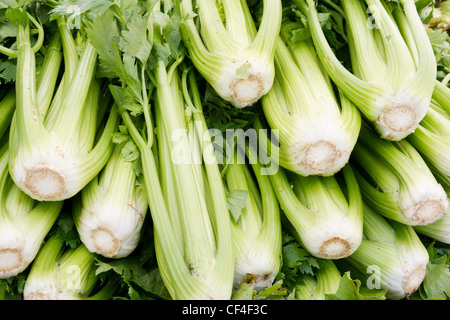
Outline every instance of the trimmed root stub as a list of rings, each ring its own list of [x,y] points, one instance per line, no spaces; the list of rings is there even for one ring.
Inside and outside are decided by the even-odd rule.
[[[4,276],[8,277],[13,274],[21,268],[23,264],[22,253],[21,249],[13,248],[7,248],[3,249],[0,249],[0,278],[3,278]]]
[[[348,257],[351,253],[351,247],[350,243],[346,240],[339,237],[334,237],[329,239],[322,244],[319,250],[321,256],[325,258],[332,259],[336,259]]]
[[[246,106],[251,105],[256,102],[261,98],[264,93],[265,88],[264,83],[260,78],[252,74],[245,79],[234,79],[230,85],[231,95],[231,101],[236,107],[241,108]]]
[[[31,196],[36,199],[44,201],[49,201],[54,200],[59,198],[65,194],[67,190],[66,181],[64,175],[54,168],[46,165],[39,165],[27,171],[23,184],[24,184],[25,188],[29,190]]]
[[[303,162],[299,164],[304,167],[312,174],[322,174],[327,172],[333,168],[337,160],[340,156],[340,152],[335,145],[327,141],[321,140],[311,144],[306,148]]]
[[[404,211],[405,215],[410,217],[413,221],[420,225],[421,224],[423,225],[431,223],[437,220],[444,215],[446,211],[446,207],[445,203],[443,203],[442,199],[426,199],[417,204],[408,208]]]
[[[383,138],[390,140],[398,140],[402,139],[415,130],[418,124],[418,120],[417,115],[415,111],[411,106],[404,104],[394,104],[386,109],[379,117],[376,122],[379,127],[383,130]]]
[[[29,293],[26,297],[26,300],[58,300],[53,294],[44,290],[40,290]]]
[[[272,285],[274,280],[274,276],[273,273],[263,273],[265,274],[258,273],[260,274],[253,274],[254,277],[255,275],[255,279],[253,288],[258,292]]]
[[[98,253],[102,254],[106,257],[114,257],[118,253],[121,248],[121,244],[120,240],[116,237],[114,235],[111,231],[105,228],[101,227],[97,227],[97,228],[91,231],[90,235],[93,245]]]
[[[413,269],[414,270],[409,271],[405,277],[403,284],[403,289],[406,295],[409,296],[418,290],[419,287],[423,281],[426,273],[426,266],[424,265],[420,265]]]

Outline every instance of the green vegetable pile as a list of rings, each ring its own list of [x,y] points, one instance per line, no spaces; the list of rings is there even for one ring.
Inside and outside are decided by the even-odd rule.
[[[450,300],[450,2],[429,0],[129,0],[0,0],[0,300]]]

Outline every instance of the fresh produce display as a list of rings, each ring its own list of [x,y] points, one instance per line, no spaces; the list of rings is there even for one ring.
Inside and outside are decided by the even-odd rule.
[[[443,187],[437,181],[418,152],[406,140],[398,145],[389,141],[378,139],[374,133],[364,125],[360,131],[358,144],[353,153],[355,161],[361,169],[357,170],[358,180],[364,200],[379,213],[393,220],[409,225],[426,225],[438,220],[446,213],[448,206],[447,196]]]
[[[223,300],[227,301],[286,300],[450,300],[450,1],[425,0],[129,0],[0,0],[0,300]]]

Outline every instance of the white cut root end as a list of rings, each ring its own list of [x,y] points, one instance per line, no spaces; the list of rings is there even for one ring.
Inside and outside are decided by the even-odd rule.
[[[264,87],[264,82],[258,77],[252,74],[245,79],[235,79],[231,82],[230,86],[231,96],[231,101],[236,107],[241,108],[245,106],[254,104],[256,102],[264,95],[265,91]]]
[[[380,133],[382,138],[389,140],[395,141],[400,140],[404,138],[414,131],[418,125],[419,121],[419,117],[413,107],[405,104],[393,104],[393,105],[385,109],[376,121],[377,128]]]
[[[341,154],[341,152],[337,149],[335,145],[327,141],[321,140],[311,144],[307,146],[306,150],[305,150],[303,159],[300,164],[302,166],[308,171],[312,174],[322,174],[332,170]]]
[[[230,102],[236,108],[241,109],[252,105],[261,99],[272,87],[274,79],[274,68],[268,68],[266,62],[250,58],[244,54],[240,59],[226,57],[224,65],[219,69],[217,74],[203,76],[210,76],[209,82],[219,96],[225,100]]]
[[[406,275],[403,284],[403,289],[406,295],[409,296],[418,290],[419,287],[423,281],[426,273],[426,265],[420,265],[415,268],[414,269],[409,271]]]
[[[284,164],[291,170],[303,176],[316,175],[331,176],[343,168],[348,161],[352,147],[345,145],[345,142],[337,141],[332,141],[329,139],[326,138],[322,139],[307,139],[310,141],[301,141],[284,147],[285,157],[290,164]]]
[[[56,297],[51,293],[45,290],[40,290],[29,293],[25,298],[25,300],[58,300],[58,298]]]
[[[26,174],[23,183],[25,187],[34,197],[44,201],[47,200],[54,200],[59,198],[67,192],[66,179],[64,175],[56,169],[50,166],[44,164],[40,164],[26,171]]]
[[[97,228],[91,231],[90,235],[92,243],[98,253],[111,258],[117,255],[121,248],[121,241],[109,230],[105,228],[101,227],[97,227]]]
[[[428,198],[422,201],[407,208],[403,211],[405,216],[412,220],[417,224],[422,225],[429,224],[436,221],[444,215],[447,209],[448,204],[445,198],[440,199]]]

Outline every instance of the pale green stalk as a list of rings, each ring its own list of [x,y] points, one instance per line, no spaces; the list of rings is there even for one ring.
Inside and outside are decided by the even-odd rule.
[[[413,0],[400,0],[402,11],[393,14],[389,5],[385,5],[379,0],[367,0],[364,4],[354,0],[343,0],[342,4],[348,29],[347,33],[352,63],[352,72],[346,69],[336,57],[326,38],[319,21],[318,13],[315,2],[311,0],[304,1],[293,0],[307,15],[312,36],[319,57],[325,69],[339,89],[355,104],[374,127],[381,137],[388,140],[401,140],[413,132],[426,114],[432,97],[436,76],[436,62],[433,50],[417,11]],[[409,30],[410,38],[404,38],[400,29]],[[394,15],[403,15],[403,19],[394,19]]]
[[[117,288],[117,283],[112,281],[103,286],[95,294],[94,292],[99,284],[99,278],[96,274],[95,258],[82,243],[74,248],[68,248],[64,245],[62,240],[53,235],[46,242],[40,251],[32,265],[30,272],[26,280],[23,294],[24,300],[106,300],[110,298]]]
[[[447,210],[448,204],[447,196],[443,188],[438,182],[417,150],[406,140],[398,143],[384,140],[377,136],[367,125],[363,125],[361,131],[359,140],[352,154],[360,169],[357,174],[363,197],[366,203],[387,218],[410,225],[425,225],[436,221],[443,216]]]
[[[450,106],[448,101],[450,101],[450,88],[446,87],[439,83],[435,88],[435,95],[437,100],[433,99],[427,114],[421,122],[415,132],[408,136],[408,140],[421,154],[431,166],[445,175],[450,176]]]
[[[51,121],[45,121],[37,102],[36,92],[35,57],[30,45],[29,26],[18,25],[19,50],[16,87],[16,114],[12,123],[10,139],[11,151],[9,159],[9,168],[13,179],[18,186],[32,198],[42,201],[57,201],[69,198],[79,192],[92,178],[96,176],[106,162],[113,149],[111,137],[118,124],[118,118],[115,108],[111,108],[110,114],[102,132],[101,137],[97,137],[97,120],[96,115],[98,108],[100,88],[99,80],[93,78],[97,62],[97,52],[87,40],[71,80],[65,77],[64,82],[65,87],[63,92],[56,92],[57,104],[54,99],[50,106]],[[63,49],[66,44],[63,37]]]
[[[47,234],[55,222],[63,205],[62,201],[54,202],[37,202],[21,191],[14,183],[9,175],[8,166],[8,143],[5,143],[0,150],[0,278],[3,279],[13,277],[24,271],[32,262],[39,250]]]
[[[47,202],[39,202],[34,200],[17,187],[11,178],[8,168],[9,156],[12,151],[7,140],[1,147],[1,174],[0,221],[0,274],[0,278],[8,278],[16,275],[25,270],[34,259],[46,236],[55,222],[63,205],[63,201]],[[28,27],[18,26],[19,36],[22,40],[18,52],[18,66],[19,72],[16,85],[16,98],[18,103],[26,101],[31,95],[32,101],[37,103],[33,105],[33,111],[37,117],[48,107],[49,101],[45,94],[52,94],[61,61],[60,46],[57,36],[52,39],[39,76],[39,80],[36,84],[33,69],[34,54],[27,39]],[[16,132],[11,130],[4,138],[10,139]],[[31,93],[36,85],[38,86],[36,97]],[[18,116],[16,111],[12,121]],[[15,100],[14,95],[8,97]],[[29,67],[28,72],[22,72]],[[11,101],[12,106],[16,102]]]
[[[351,255],[359,246],[362,236],[362,200],[361,195],[354,171],[348,163],[342,170],[343,180],[338,181],[336,176],[325,177],[315,176],[304,177],[294,173],[290,173],[282,168],[269,175],[273,189],[276,195],[283,213],[287,219],[289,228],[306,250],[316,257],[326,259],[339,259]],[[261,129],[259,121],[254,123],[256,130]],[[267,136],[260,134],[259,139],[266,140]]]
[[[37,85],[39,89],[36,94],[36,99],[38,102],[38,107],[42,117],[44,119],[53,98],[59,75],[60,68],[63,57],[61,39],[59,33],[55,33],[52,38],[45,55],[42,67],[37,75]],[[44,85],[40,84],[44,83]]]
[[[254,104],[269,91],[273,83],[274,75],[274,43],[280,29],[282,2],[278,0],[264,1],[263,14],[259,28],[256,32],[246,1],[230,0],[223,3],[225,21],[222,20],[215,2],[207,0],[197,1],[194,8],[192,0],[182,0],[181,5],[184,22],[182,29],[183,39],[188,50],[190,57],[196,68],[222,98],[228,101],[236,107],[241,108]],[[200,31],[197,28],[193,13],[197,13],[200,26]]]
[[[123,143],[115,146],[113,153],[103,169],[81,192],[81,199],[75,200],[82,202],[76,211],[74,207],[74,222],[81,240],[90,252],[96,253],[109,258],[123,258],[132,253],[139,243],[142,228],[148,208],[148,202],[141,181],[137,177],[133,167],[133,163],[124,159],[122,153]]]
[[[271,128],[279,131],[278,139],[280,143],[279,154],[279,165],[302,176],[316,175],[329,176],[339,171],[348,161],[352,150],[357,140],[361,122],[359,111],[345,95],[341,94],[336,95],[329,78],[325,73],[317,57],[311,39],[296,43],[292,43],[285,34],[284,42],[279,36],[276,43],[275,58],[276,75],[274,84],[270,92],[261,99],[265,117]]]
[[[255,276],[254,289],[258,291],[271,286],[281,267],[281,226],[279,205],[268,176],[261,173],[263,167],[258,159],[250,159],[252,170],[243,161],[237,159],[243,156],[240,150],[235,150],[233,162],[228,164],[224,177],[224,182],[229,193],[245,191],[247,195],[244,208],[239,216],[232,218],[232,227],[235,257],[234,285],[238,285],[248,273]]]
[[[163,127],[162,136],[158,136],[159,145],[164,144],[170,146],[165,151],[171,153],[164,156],[170,162],[161,173],[161,180],[167,183],[174,183],[179,212],[171,212],[164,219],[172,217],[176,221],[170,229],[163,232],[157,231],[156,244],[158,260],[162,277],[174,299],[228,299],[231,295],[233,272],[233,256],[229,216],[224,190],[218,189],[216,183],[221,183],[220,173],[217,164],[208,152],[212,152],[211,148],[202,147],[203,159],[210,159],[204,162],[205,175],[200,174],[188,138],[186,130],[188,127],[196,129],[197,140],[211,144],[204,118],[199,128],[187,126],[183,117],[183,105],[177,104],[179,88],[178,71],[176,66],[172,68],[171,78],[169,80],[164,64],[160,63],[155,76],[159,85],[156,91],[156,122]],[[192,99],[191,107],[194,107],[194,118],[202,120],[201,108],[194,78],[189,77]],[[167,222],[161,222],[160,212],[151,211],[156,220],[155,225],[156,231],[164,224],[168,227]],[[203,192],[204,186],[216,186],[208,194],[214,197],[208,202]],[[175,234],[183,235],[182,247],[177,246],[182,241],[174,241]],[[178,273],[183,270],[190,271],[181,278]],[[152,206],[152,195],[148,195],[151,208]],[[168,199],[173,195],[167,194],[162,196]],[[202,182],[203,177],[207,178],[207,182]],[[172,177],[172,182],[164,180]],[[177,249],[170,249],[175,245]],[[187,98],[185,86],[184,93]],[[171,140],[176,136],[177,140]],[[176,227],[181,229],[171,229]]]
[[[144,181],[155,231],[155,247],[160,273],[167,288],[173,299],[230,299],[233,283],[233,252],[230,221],[225,192],[222,188],[222,178],[211,147],[211,140],[202,111],[201,103],[194,75],[186,76],[186,71],[181,77],[178,66],[184,57],[182,57],[167,67],[163,61],[159,61],[155,73],[156,88],[154,101],[158,136],[158,149],[153,149],[153,127],[151,122],[147,122],[147,139],[143,138],[132,122],[130,115],[124,111],[122,117],[134,142],[140,150]],[[195,129],[197,137],[201,142],[202,148],[203,169],[199,171],[198,164],[193,161],[194,157],[188,137],[187,128]],[[195,126],[185,123],[185,105],[189,105],[193,116],[190,121],[195,121]],[[207,185],[214,189],[206,190]],[[179,96],[182,89],[184,96]]]
[[[2,138],[5,134],[9,132],[10,125],[15,109],[16,96],[15,95],[15,89],[13,88],[9,90],[9,92],[1,99],[0,104],[0,138]]]

